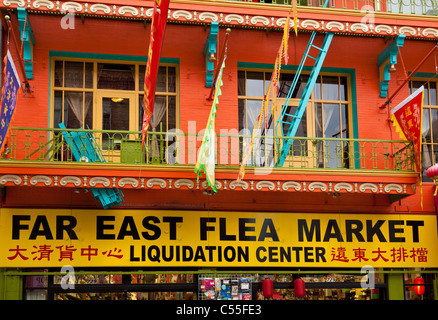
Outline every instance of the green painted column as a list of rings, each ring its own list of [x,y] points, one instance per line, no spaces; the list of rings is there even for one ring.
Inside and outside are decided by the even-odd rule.
[[[404,274],[400,273],[394,274],[389,273],[387,278],[388,280],[388,299],[391,300],[403,300],[405,299],[404,294]]]
[[[11,276],[4,273],[8,269],[0,268],[0,300],[22,300],[22,276],[17,275]]]

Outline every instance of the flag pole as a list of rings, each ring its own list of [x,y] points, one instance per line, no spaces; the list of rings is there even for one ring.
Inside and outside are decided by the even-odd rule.
[[[414,75],[417,71],[426,61],[435,51],[438,47],[438,45],[435,45],[429,52],[420,62],[414,69],[411,73],[395,91],[389,98],[388,97],[384,104],[383,104],[378,108],[382,109],[384,108],[392,102],[392,100],[397,94],[404,86]]]
[[[8,30],[11,33],[14,45],[17,55],[20,67],[24,81],[23,80],[24,85],[22,89],[24,93],[28,93],[32,94],[33,92],[32,88],[30,84],[27,76],[25,70],[24,61],[21,54],[16,36],[14,30],[12,26],[11,19],[9,15],[0,15],[0,17],[2,21],[2,23]]]
[[[207,100],[211,100],[214,98],[212,97],[215,89],[215,85],[220,72],[220,69],[225,58],[225,52],[227,45],[228,38],[231,31],[230,27],[226,29],[226,34],[223,46],[222,45],[221,56],[219,62],[217,65],[217,68],[215,69],[215,73],[213,81],[213,85],[210,92],[209,97],[208,96]]]

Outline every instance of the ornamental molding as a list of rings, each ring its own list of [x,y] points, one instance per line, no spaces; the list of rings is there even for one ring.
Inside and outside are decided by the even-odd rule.
[[[189,189],[193,189],[195,185],[195,184],[192,180],[188,179],[177,179],[174,183],[174,187],[178,189],[180,189],[182,187],[187,187]]]
[[[296,191],[301,191],[302,188],[300,183],[299,183],[295,181],[288,181],[283,183],[282,188],[284,191],[288,191],[288,190],[293,188]]]
[[[118,187],[120,187],[122,188],[129,184],[131,187],[136,188],[139,186],[139,182],[138,179],[133,178],[129,177],[125,177],[118,180]]]
[[[310,191],[315,191],[315,189],[320,189],[322,191],[327,191],[327,185],[325,183],[321,182],[310,182],[307,188]]]
[[[72,1],[68,1],[70,2],[64,2],[61,6],[61,10],[66,11],[70,11],[68,10],[73,9],[77,12],[79,12],[83,11],[83,7],[80,3]]]
[[[102,4],[94,4],[90,6],[90,10],[92,13],[96,13],[100,11],[104,13],[105,14],[109,14],[111,13],[111,9],[108,5]]]
[[[147,181],[146,186],[149,188],[153,188],[154,186],[158,186],[162,188],[162,189],[166,188],[167,184],[165,180],[160,178],[152,178]]]
[[[275,186],[274,182],[270,181],[260,181],[258,182],[257,182],[255,187],[257,191],[258,190],[262,190],[263,188],[267,188],[271,191],[275,190]]]
[[[80,176],[66,175],[68,176],[52,175],[5,174],[0,176],[0,186],[19,186],[23,187],[30,186],[42,187],[93,188],[102,188],[151,189],[161,189],[165,190],[169,189],[184,190],[205,190],[210,188],[207,181],[187,178],[162,178],[156,177],[148,178],[126,177]],[[315,193],[322,192],[384,194],[402,194],[407,195],[416,193],[416,185],[412,184],[392,183],[394,182],[384,183],[334,181],[330,182],[326,181],[296,181],[292,180],[288,181],[276,180],[245,180],[241,181],[222,179],[216,179],[215,183],[217,190],[271,192],[306,192]]]
[[[347,21],[351,16],[334,15],[332,20],[320,20],[316,18],[306,18],[297,23],[298,30],[309,31],[328,31],[352,35],[387,36],[396,36],[403,33],[408,38],[425,38],[434,39],[438,38],[438,28],[428,27],[423,28],[419,25],[403,25],[403,20],[392,17],[387,21],[396,21],[398,25],[384,24],[370,24],[361,22]],[[151,18],[153,13],[152,0],[148,6],[122,5],[99,3],[87,3],[75,1],[25,0],[0,0],[4,7],[23,7],[32,11],[44,13],[62,13],[73,10],[75,14],[81,14],[89,16],[113,17],[143,20]],[[198,24],[203,24],[218,21],[219,25],[261,29],[271,28],[278,29],[282,28],[286,20],[284,16],[278,17],[256,14],[252,15],[246,14],[220,12],[218,7],[216,12],[179,9],[168,11],[168,23],[176,23],[180,22]],[[266,10],[267,13],[278,14],[274,10]],[[412,21],[416,21],[416,16],[412,15]],[[285,13],[279,10],[278,15]]]
[[[38,184],[38,183],[42,183],[47,186],[50,186],[52,183],[53,182],[51,177],[43,175],[36,175],[32,177],[31,177],[29,181],[30,185],[34,186]]]
[[[0,184],[4,185],[10,182],[16,185],[20,185],[22,182],[23,181],[21,177],[17,175],[5,174],[7,175],[2,175],[0,178]]]
[[[102,185],[104,187],[109,187],[111,184],[111,180],[105,177],[94,177],[90,179],[89,182],[88,181],[90,187],[97,187],[95,186],[99,184]]]
[[[334,187],[334,191],[338,192],[342,190],[343,189],[347,191],[347,192],[351,192],[353,191],[353,187],[350,183],[342,182],[338,182],[340,183],[336,183]]]

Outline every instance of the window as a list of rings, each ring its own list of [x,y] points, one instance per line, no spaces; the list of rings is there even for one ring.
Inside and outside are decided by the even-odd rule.
[[[141,131],[143,118],[143,103],[145,64],[130,62],[118,62],[98,60],[62,59],[54,58],[52,62],[54,72],[52,88],[53,100],[53,109],[52,126],[58,128],[61,121],[69,129],[89,128],[96,130]],[[154,107],[154,114],[151,120],[150,132],[158,132],[154,135],[150,134],[147,142],[149,153],[147,161],[153,161],[157,163],[167,161],[163,155],[166,155],[165,149],[173,143],[172,139],[167,139],[165,133],[178,128],[177,69],[175,65],[168,64],[159,66]],[[121,150],[122,141],[136,140],[135,144],[138,144],[138,135],[122,133],[105,133],[100,136],[96,133],[95,138],[104,150],[117,157],[113,151]]]
[[[185,272],[181,273],[177,271],[170,273],[158,273],[138,271],[130,271],[124,268],[122,274],[102,271],[94,273],[93,271],[83,270],[75,270],[75,274],[59,275],[45,275],[43,271],[53,271],[49,269],[29,270],[41,272],[41,275],[25,275],[24,300],[192,300],[196,298],[197,282],[197,275]],[[71,286],[63,288],[62,284]]]
[[[410,93],[412,93],[423,85],[424,85],[423,113],[422,134],[422,159],[423,181],[431,182],[432,180],[426,176],[426,170],[431,166],[438,163],[438,112],[437,89],[438,81],[418,80],[417,79],[410,82]]]
[[[297,132],[290,151],[289,166],[295,166],[297,161],[301,167],[317,167],[340,168],[349,167],[349,163],[339,156],[347,147],[346,142],[329,140],[335,138],[350,138],[350,123],[349,118],[351,102],[348,83],[350,78],[346,75],[330,75],[322,74],[318,78]],[[264,72],[248,70],[239,70],[238,75],[238,81],[239,131],[245,130],[247,134],[251,134],[260,111],[264,95],[267,91],[270,82],[271,72]],[[289,128],[288,124],[283,125],[283,132],[279,132],[275,125],[281,113],[282,108],[294,78],[294,73],[284,73],[280,75],[279,91],[276,104],[272,109],[274,114],[269,114],[269,127],[276,136],[286,136]],[[302,74],[287,108],[287,114],[294,114],[300,100],[309,77],[307,74]],[[299,138],[303,137],[315,137],[328,139],[323,141],[318,141],[315,149],[310,140]],[[250,163],[250,165],[261,165],[256,163]]]

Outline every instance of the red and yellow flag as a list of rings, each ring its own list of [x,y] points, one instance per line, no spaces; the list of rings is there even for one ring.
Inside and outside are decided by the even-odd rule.
[[[402,139],[413,141],[416,170],[421,173],[421,153],[422,131],[423,100],[424,92],[424,87],[422,86],[413,93],[392,110],[391,109],[393,123],[397,131]]]
[[[167,20],[169,3],[169,0],[155,0],[151,26],[147,65],[145,73],[144,92],[143,104],[144,112],[142,130],[142,147],[144,145],[146,134],[150,127],[150,122],[153,115],[156,82],[158,71],[163,38]]]

